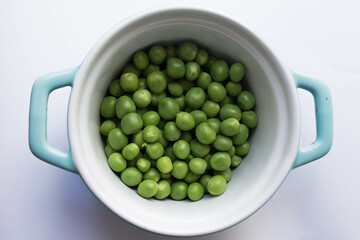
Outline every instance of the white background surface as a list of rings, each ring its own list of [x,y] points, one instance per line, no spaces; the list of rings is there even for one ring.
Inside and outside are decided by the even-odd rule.
[[[114,25],[123,19],[139,11],[164,4],[169,1],[44,1],[4,1],[0,2],[0,108],[1,112],[0,137],[1,148],[0,185],[0,239],[174,239],[146,232],[130,225],[112,214],[92,195],[78,176],[44,163],[32,155],[28,147],[28,115],[31,87],[36,78],[47,73],[72,67],[79,64],[99,38]],[[244,23],[263,39],[292,70],[323,80],[332,90],[334,114],[334,136],[333,147],[328,155],[317,161],[292,171],[279,190],[267,204],[249,219],[225,231],[195,239],[360,239],[360,171],[359,146],[360,126],[359,121],[360,97],[360,18],[358,1],[337,1],[321,0],[285,1],[274,0],[270,1],[197,1],[196,5],[205,6],[224,12]],[[53,92],[50,98],[48,118],[48,139],[51,144],[63,150],[67,150],[66,119],[66,110],[70,87]],[[309,144],[315,139],[315,125],[314,108],[311,95],[305,92],[300,92],[302,112],[302,130],[301,145]],[[196,1],[182,1],[183,4],[190,4]]]

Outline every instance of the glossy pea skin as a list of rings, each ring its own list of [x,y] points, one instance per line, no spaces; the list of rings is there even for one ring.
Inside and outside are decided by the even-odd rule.
[[[185,65],[183,61],[179,58],[172,57],[167,60],[166,72],[169,77],[175,79],[181,79],[185,74]]]
[[[181,131],[181,135],[179,139],[180,140],[184,140],[189,143],[192,141],[193,137],[191,133],[189,132],[187,132],[183,131],[182,133]]]
[[[226,96],[226,90],[222,84],[217,82],[212,82],[208,87],[207,91],[208,93],[209,98],[213,101],[218,103],[224,100]]]
[[[186,112],[180,112],[176,114],[176,119],[175,121],[178,128],[184,131],[188,131],[194,128],[195,126],[195,120],[192,115]]]
[[[217,135],[216,139],[213,144],[216,150],[224,152],[229,150],[232,147],[233,143],[231,139],[231,138],[225,136],[218,134],[220,135]]]
[[[158,182],[160,179],[160,174],[158,170],[152,167],[153,168],[151,168],[143,175],[143,179],[146,180],[152,180],[156,182]]]
[[[130,97],[126,96],[121,96],[121,97],[117,99],[116,106],[116,116],[120,119],[122,119],[126,114],[137,111],[136,110],[136,106],[132,99]]]
[[[166,93],[164,92],[159,94],[155,94],[153,93],[152,95],[151,106],[156,108],[161,100],[166,97]]]
[[[165,78],[164,74],[160,71],[155,71],[147,75],[147,85],[151,92],[157,94],[164,92],[167,86],[166,78]]]
[[[157,45],[153,45],[149,50],[149,58],[152,63],[159,65],[165,60],[167,53],[166,49],[164,47]]]
[[[178,159],[185,159],[189,156],[190,152],[190,146],[188,142],[184,140],[179,140],[175,142],[173,146],[173,150],[175,155]]]
[[[121,174],[121,179],[126,186],[132,187],[137,186],[142,180],[142,174],[137,168],[133,167],[127,167]]]
[[[145,70],[147,67],[149,63],[149,58],[146,53],[142,51],[139,51],[135,53],[133,57],[133,62],[136,68],[140,70]]]
[[[196,136],[199,141],[204,144],[210,144],[214,142],[216,138],[216,133],[214,130],[208,123],[204,122],[200,124],[199,125],[196,129]]]
[[[125,65],[122,72],[123,74],[126,73],[133,73],[138,77],[140,76],[141,72],[141,70],[137,69],[133,63],[128,63],[130,64]]]
[[[136,162],[136,166],[139,170],[140,171],[143,173],[147,172],[150,168],[151,167],[151,163],[150,160],[149,160],[145,158],[139,158]]]
[[[206,65],[209,59],[209,56],[207,52],[203,49],[198,49],[197,56],[196,54],[195,61],[201,66],[202,66]]]
[[[238,95],[237,100],[239,105],[241,109],[245,110],[249,110],[253,108],[255,104],[255,99],[253,95],[248,91],[243,91]]]
[[[177,159],[174,153],[173,152],[172,146],[169,145],[165,150],[164,153],[164,155],[169,157],[172,161],[175,161]]]
[[[151,180],[143,180],[138,186],[137,191],[140,196],[144,198],[150,198],[154,196],[157,193],[158,189],[158,185],[155,181]]]
[[[244,155],[248,154],[249,150],[250,150],[250,146],[248,142],[246,140],[246,142],[242,144],[235,147],[236,156],[237,155],[242,156],[246,156]]]
[[[200,158],[192,158],[189,163],[189,167],[191,171],[192,172],[196,174],[202,174],[206,171],[207,167],[207,164],[205,160]]]
[[[220,127],[220,132],[224,135],[229,137],[233,136],[237,134],[240,128],[240,124],[238,120],[234,118],[228,118],[221,122]]]
[[[150,63],[149,64],[146,69],[142,72],[142,75],[147,78],[148,75],[154,72],[159,71],[160,71],[160,66]]]
[[[128,160],[134,160],[140,152],[140,148],[135,143],[131,143],[129,144],[122,149],[122,155]]]
[[[138,108],[144,108],[148,106],[150,104],[151,100],[151,94],[148,90],[144,89],[142,89],[134,92],[133,96],[133,100],[135,104]]]
[[[225,87],[228,94],[229,95],[233,97],[235,97],[239,95],[241,93],[242,89],[242,85],[239,83],[235,83],[231,81],[229,81],[226,85],[226,87]]]
[[[200,123],[208,121],[207,120],[207,116],[203,111],[199,110],[194,110],[190,112],[191,116],[194,118],[195,122],[195,127],[197,127]]]
[[[229,76],[232,82],[237,82],[241,81],[245,73],[245,69],[243,65],[240,63],[235,63],[233,64],[232,64],[229,70]]]
[[[160,143],[156,142],[154,143],[147,143],[146,148],[146,152],[150,157],[151,158],[155,160],[163,156],[164,152],[164,148],[163,147]]]
[[[162,99],[161,99],[158,105],[158,112],[162,118],[166,120],[170,120],[175,119],[176,116],[179,111],[180,111],[178,103],[173,99],[171,98],[166,97]]]
[[[113,149],[118,151],[123,149],[128,143],[128,139],[126,135],[118,128],[114,128],[109,132],[108,139],[109,144]]]
[[[258,119],[257,114],[253,111],[244,111],[242,115],[242,119],[241,122],[249,128],[254,128],[256,127],[258,123]]]
[[[210,160],[210,164],[212,168],[213,169],[217,171],[221,171],[225,170],[230,167],[231,163],[231,159],[229,154],[225,152],[215,152],[217,153],[213,154]]]
[[[231,167],[234,168],[238,167],[241,163],[242,161],[242,157],[237,155],[233,155],[235,156],[232,156],[231,161]]]
[[[227,79],[229,75],[229,68],[227,64],[224,60],[217,60],[211,65],[210,72],[212,79],[218,82],[221,82]]]
[[[188,172],[188,166],[186,162],[177,160],[173,162],[173,170],[172,168],[171,174],[174,178],[179,179],[184,179]]]
[[[229,118],[234,118],[239,121],[241,118],[241,111],[239,107],[233,104],[226,104],[222,106],[220,110],[220,118],[222,121]]]
[[[178,97],[182,96],[183,92],[183,88],[180,83],[177,82],[173,82],[168,85],[168,90],[171,95],[175,97]]]
[[[102,116],[106,118],[111,118],[115,117],[116,113],[116,105],[117,99],[113,96],[108,96],[104,98],[101,104],[100,111]]]
[[[170,195],[172,199],[177,200],[182,200],[186,198],[187,194],[188,185],[185,182],[179,181],[171,184],[171,191]]]
[[[179,96],[181,97],[172,98],[178,103],[179,107],[179,110],[183,110],[185,106],[185,96],[183,95]]]
[[[176,48],[173,46],[167,46],[166,51],[167,52],[166,59],[167,60],[172,57],[176,57]]]
[[[170,121],[166,123],[164,127],[164,134],[165,138],[169,141],[175,141],[179,139],[181,135],[181,131],[177,126],[175,122],[171,121]]]
[[[204,187],[199,183],[196,182],[192,183],[188,186],[187,193],[188,196],[191,201],[197,201],[201,199],[203,197],[204,193]]]
[[[203,89],[203,90],[207,90],[207,89],[209,85],[212,81],[211,76],[206,72],[201,72],[199,75],[199,76],[196,82],[197,86]]]
[[[176,55],[181,59],[186,62],[190,62],[194,60],[195,60],[198,50],[197,46],[193,43],[188,41],[186,41],[179,44],[176,49]]]
[[[116,172],[122,172],[127,166],[127,162],[125,158],[119,153],[118,153],[114,152],[116,153],[111,154],[108,160],[108,164],[113,171]]]
[[[210,100],[206,100],[201,109],[209,118],[213,118],[217,116],[220,110],[220,106],[219,104],[215,102]]]
[[[190,143],[190,146],[191,154],[196,157],[200,158],[204,157],[209,153],[211,148],[210,145],[201,143],[197,139],[193,139]]]
[[[164,157],[159,158],[156,162],[157,169],[162,173],[170,173],[172,171],[173,167],[173,166],[172,162],[170,158],[166,156],[162,156]]]
[[[217,135],[220,131],[220,127],[221,121],[219,119],[215,118],[209,118],[207,121],[207,122],[211,128],[213,128]]]
[[[154,125],[148,125],[142,130],[143,134],[143,139],[147,142],[153,143],[154,142],[158,141],[160,137],[160,130]]]
[[[200,73],[200,65],[198,63],[194,62],[188,62],[185,66],[185,76],[186,80],[190,81],[194,81],[199,77]]]
[[[115,150],[108,144],[105,146],[105,153],[108,158],[112,155],[111,154],[115,153],[117,151]]]
[[[208,193],[207,189],[207,185],[209,181],[212,177],[211,175],[205,174],[203,175],[202,175],[199,181],[199,183],[203,186],[205,194],[206,193]]]
[[[164,199],[170,195],[171,189],[169,182],[165,180],[161,180],[156,184],[158,184],[158,188],[157,192],[154,196],[155,198],[160,200],[163,199]]]
[[[186,93],[185,100],[186,104],[194,109],[199,109],[203,104],[205,100],[205,94],[204,90],[198,87],[193,87]]]
[[[232,137],[232,142],[233,140],[234,145],[239,145],[243,144],[247,140],[249,135],[249,131],[247,126],[243,124],[240,124],[239,130],[237,134]]]
[[[113,81],[112,81],[109,86],[109,89],[108,90],[110,94],[116,97],[120,97],[123,93],[124,92],[121,87],[120,84],[120,80],[118,79]]]
[[[151,125],[157,126],[159,124],[160,120],[160,116],[157,112],[153,111],[146,111],[142,116],[143,123],[145,127]]]
[[[215,175],[217,176],[213,176],[208,182],[207,187],[208,192],[212,195],[218,196],[224,193],[226,189],[226,181],[224,177],[220,175]]]
[[[120,80],[120,85],[122,89],[126,92],[134,92],[138,89],[139,85],[139,81],[137,75],[133,73],[125,73],[121,75]]]
[[[183,180],[188,184],[190,184],[198,181],[201,176],[200,174],[196,174],[190,171],[188,171],[188,172],[184,179]]]
[[[164,133],[162,132],[164,131],[159,129],[160,134],[159,137],[158,141],[165,149],[168,145],[168,141],[165,137]]]
[[[138,113],[132,113],[129,113],[122,118],[121,121],[121,128],[123,132],[127,135],[133,134],[138,132],[142,129],[143,125],[142,119]]]
[[[100,127],[100,133],[104,136],[108,136],[109,132],[113,129],[116,128],[116,125],[114,121],[110,120],[107,120],[103,122]]]
[[[227,183],[228,182],[232,179],[232,172],[230,168],[225,169],[227,170],[221,171],[214,171],[213,173],[214,177],[216,175],[220,175],[224,177]]]

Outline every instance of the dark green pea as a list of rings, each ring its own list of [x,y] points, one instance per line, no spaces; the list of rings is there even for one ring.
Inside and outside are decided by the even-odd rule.
[[[235,145],[239,145],[243,144],[247,140],[249,135],[249,131],[246,125],[242,124],[240,124],[239,130],[237,134],[232,137],[232,140]]]
[[[210,99],[215,102],[220,102],[224,100],[226,96],[226,90],[222,84],[217,82],[212,82],[208,87],[207,91]]]
[[[201,109],[209,118],[213,118],[217,116],[220,110],[220,105],[217,103],[210,100],[206,100]]]
[[[244,155],[248,154],[249,150],[250,150],[250,146],[248,142],[246,140],[246,142],[240,145],[236,146],[235,145],[235,149],[236,155],[242,156],[246,156]]]
[[[168,46],[166,49],[167,52],[166,59],[167,60],[172,57],[176,57],[176,48],[173,46]]]
[[[141,118],[139,114],[135,113],[128,113],[128,114],[124,116],[121,120],[121,128],[123,132],[127,135],[133,134],[138,132],[142,129],[143,125],[142,119]]]
[[[195,126],[195,120],[192,115],[186,112],[178,112],[176,116],[176,124],[178,128],[184,131],[188,131],[194,128]]]
[[[168,145],[168,140],[166,139],[162,130],[159,130],[160,134],[158,141],[165,149]]]
[[[105,153],[108,158],[112,155],[111,154],[115,153],[117,151],[115,150],[108,144],[105,146]]]
[[[234,82],[238,82],[241,81],[245,73],[245,69],[243,65],[240,63],[236,63],[232,64],[229,71],[229,75],[230,79]]]
[[[149,57],[151,62],[155,64],[159,65],[165,60],[167,53],[165,48],[161,46],[157,45],[155,45],[151,47],[149,51]]]
[[[144,70],[142,74],[145,78],[146,77],[150,74],[156,71],[160,71],[160,66],[150,63],[149,64],[145,70]]]
[[[198,110],[194,110],[190,112],[191,116],[194,118],[195,122],[195,127],[197,127],[200,123],[208,121],[207,120],[207,115],[202,111]]]
[[[154,196],[157,193],[158,189],[158,185],[155,181],[151,180],[143,180],[139,185],[137,189],[138,194],[142,197],[145,198],[150,198]]]
[[[231,161],[231,159],[228,153],[224,152],[218,152],[214,154],[213,154],[210,160],[210,164],[212,168],[213,169],[218,171],[222,171],[230,167]]]
[[[199,109],[203,104],[205,100],[205,91],[198,87],[194,87],[189,90],[186,95],[185,98],[186,105],[187,105],[193,108],[194,109]]]
[[[232,146],[231,147],[227,152],[230,156],[231,157],[235,155],[235,148],[236,147]]]
[[[215,142],[213,144],[216,150],[221,151],[228,151],[231,147],[233,143],[232,142],[231,138],[221,135],[217,135]]]
[[[145,139],[144,141],[142,131],[140,131],[132,135],[132,142],[136,144],[140,149],[143,149],[144,148],[143,145],[145,143]]]
[[[175,182],[171,184],[171,191],[170,195],[172,199],[177,200],[183,200],[187,195],[187,190],[188,186],[185,182],[179,181],[180,182]]]
[[[190,184],[194,182],[198,181],[201,175],[200,174],[196,174],[190,171],[189,170],[186,176],[185,175],[184,181],[188,184]]]
[[[207,164],[207,170],[212,170],[212,168],[210,164],[210,160],[213,154],[210,153],[203,158],[206,162]]]
[[[203,49],[199,49],[196,56],[195,61],[201,66],[202,66],[206,65],[209,59],[209,56],[207,52]]]
[[[177,160],[173,162],[173,168],[171,172],[172,176],[177,179],[184,179],[188,172],[188,166],[186,162]]]
[[[149,58],[146,53],[142,51],[139,51],[135,53],[133,57],[133,62],[136,68],[140,70],[145,70],[147,67],[149,63]]]
[[[179,110],[183,110],[185,106],[185,96],[183,95],[179,96],[181,97],[172,98],[178,103],[179,107]]]
[[[242,157],[238,156],[239,155],[234,155],[233,157],[232,155],[231,162],[231,167],[234,168],[238,167],[241,163],[242,161]]]
[[[235,135],[238,133],[240,126],[240,124],[238,120],[234,118],[228,118],[221,122],[220,127],[220,131],[223,135],[228,136],[230,137]]]
[[[190,62],[185,65],[185,78],[190,81],[194,81],[199,77],[200,71],[200,65],[198,63],[194,62]]]
[[[120,80],[118,79],[113,81],[112,81],[109,86],[109,90],[108,88],[110,94],[116,97],[120,97],[123,93],[123,91],[120,85]]]
[[[227,183],[228,182],[232,179],[232,172],[230,168],[225,169],[227,170],[219,171],[214,171],[214,176],[216,175],[220,175],[224,177]]]
[[[205,175],[202,175],[199,181],[199,183],[203,186],[205,194],[206,193],[208,193],[207,189],[207,185],[212,176],[207,174],[203,174]]]
[[[140,158],[136,161],[136,165],[139,170],[144,173],[148,171],[150,169],[151,165],[151,164],[150,160],[149,160],[145,158]]]
[[[162,130],[164,130],[165,124],[168,122],[166,120],[162,119],[161,119],[158,125],[158,128]]]
[[[164,92],[160,94],[155,94],[153,93],[152,95],[151,106],[156,108],[161,100],[166,97],[166,93]]]
[[[115,117],[116,113],[116,105],[117,99],[113,96],[108,96],[104,98],[101,104],[100,111],[102,116],[106,118],[111,118]]]
[[[238,120],[238,122],[241,118],[241,112],[240,108],[233,104],[226,104],[222,106],[220,110],[220,119],[223,120],[230,118],[234,118]]]
[[[190,152],[190,148],[189,143],[184,140],[179,140],[175,142],[173,146],[173,150],[175,155],[178,159],[185,159],[189,156]]]
[[[156,142],[154,143],[147,143],[146,148],[146,152],[150,157],[151,158],[155,160],[158,159],[163,156],[164,152],[164,148],[163,147],[160,143]]]
[[[128,160],[134,160],[140,152],[140,148],[134,143],[130,143],[122,149],[122,155]]]
[[[162,180],[157,183],[158,184],[158,188],[157,192],[154,196],[155,198],[160,200],[163,199],[164,199],[170,195],[171,189],[169,182],[165,180]]]
[[[193,108],[192,108],[188,106],[186,106],[184,110],[184,111],[189,113],[193,111]]]
[[[183,92],[183,88],[180,83],[177,82],[173,82],[168,85],[168,90],[171,95],[175,97],[178,97],[182,96]]]
[[[156,165],[158,169],[161,173],[170,173],[172,171],[173,167],[173,166],[172,162],[170,158],[166,156],[164,156],[160,158],[156,161]]]
[[[139,77],[141,73],[141,70],[137,69],[133,63],[128,63],[130,64],[125,65],[122,71],[123,75],[125,73],[132,73],[136,74],[137,77]]]
[[[255,99],[253,95],[249,92],[247,91],[243,91],[238,95],[237,100],[239,105],[241,109],[245,110],[249,110],[253,108],[255,104]]]
[[[144,174],[143,179],[146,180],[152,180],[156,182],[158,182],[160,179],[160,174],[158,170],[154,168],[151,168]]]
[[[151,94],[148,90],[144,89],[142,89],[134,92],[133,96],[133,100],[136,106],[140,108],[144,108],[148,106],[150,104],[151,100]]]
[[[126,96],[122,96],[117,100],[116,105],[116,116],[120,119],[122,119],[126,114],[137,111],[136,110],[136,106],[132,99],[130,97]]]
[[[204,122],[200,124],[199,125],[196,129],[196,136],[199,141],[204,144],[210,144],[214,142],[216,138],[216,134],[215,130],[211,127],[210,126],[207,122]]]
[[[178,82],[180,83],[184,90],[184,92],[186,92],[193,88],[194,86],[195,88],[195,82],[193,81],[189,81],[185,79],[183,79]]]
[[[224,98],[224,100],[220,102],[220,105],[221,107],[227,104],[233,104],[235,103],[234,98],[228,95]]]
[[[179,44],[176,49],[176,55],[184,61],[186,62],[190,62],[194,60],[196,57],[198,50],[197,46],[193,43],[188,41],[186,41]]]
[[[193,139],[190,143],[191,154],[195,156],[196,157],[202,158],[206,156],[210,151],[210,145],[201,143],[197,139]]]
[[[160,179],[162,179],[167,180],[172,178],[171,173],[161,173],[160,171]]]
[[[207,167],[207,164],[205,160],[200,158],[192,158],[189,163],[189,167],[191,171],[192,172],[196,174],[202,174],[206,171]]]
[[[113,149],[118,151],[123,149],[128,143],[128,139],[126,135],[118,128],[113,128],[109,133],[108,138],[109,144]]]
[[[127,162],[127,168],[132,167],[136,167],[136,161],[132,160],[128,161]]]
[[[180,140],[184,140],[189,143],[192,141],[193,137],[191,133],[189,132],[185,132],[185,131],[181,133],[181,135]]]
[[[166,89],[167,83],[165,77],[163,73],[159,71],[155,71],[147,75],[147,85],[151,92],[158,94],[162,93]]]
[[[171,141],[175,141],[179,139],[181,135],[181,131],[177,126],[175,122],[171,121],[170,121],[166,123],[164,129],[164,135],[167,140]]]
[[[122,171],[121,175],[121,179],[125,185],[132,187],[137,186],[142,180],[142,174],[137,168],[133,167],[129,167]]]
[[[168,146],[165,150],[164,155],[169,157],[172,161],[175,161],[176,159],[176,157],[173,151],[173,150],[172,146]]]
[[[121,75],[120,80],[120,85],[122,89],[126,92],[133,92],[137,90],[139,86],[139,81],[137,75],[133,73],[125,73]]]
[[[187,190],[187,194],[190,200],[193,201],[197,201],[201,199],[203,197],[204,193],[204,187],[199,183],[195,182],[190,184]]]
[[[168,76],[174,79],[181,79],[185,74],[185,66],[183,61],[179,58],[172,57],[167,60],[167,64],[166,71]]]
[[[152,125],[149,125],[145,127],[142,132],[143,138],[146,142],[148,142],[152,143],[158,141],[160,137],[160,131],[156,126]]]
[[[107,120],[103,122],[100,127],[100,133],[105,136],[108,136],[109,133],[112,129],[116,128],[116,125],[114,121],[111,120]]]
[[[211,126],[209,127],[213,128],[217,135],[220,131],[220,125],[221,123],[219,119],[215,118],[209,118],[207,121],[207,123]]]
[[[210,71],[210,73],[212,77],[212,79],[218,82],[221,82],[227,79],[229,75],[229,68],[227,64],[224,60],[216,60],[212,65]]]
[[[116,172],[122,172],[127,167],[127,163],[124,157],[119,153],[118,153],[114,152],[116,153],[111,154],[108,160],[108,164],[113,171]]]
[[[153,111],[148,111],[142,115],[142,117],[143,123],[145,127],[150,125],[154,125],[157,126],[159,124],[160,120],[160,116],[157,112]]]
[[[209,70],[210,72],[211,67],[213,64],[214,63],[218,60],[217,58],[213,56],[209,56],[209,59],[206,65],[205,64],[205,68]]]
[[[147,80],[144,78],[139,78],[139,88],[137,89],[146,89],[147,87]]]
[[[226,85],[226,90],[228,94],[229,95],[235,97],[237,96],[241,93],[242,89],[242,85],[239,83],[235,83],[231,81],[229,81]]]
[[[175,119],[176,116],[179,111],[179,106],[175,100],[171,98],[166,97],[162,99],[161,100],[158,105],[158,112],[162,118],[166,120],[170,120]]]
[[[201,72],[196,82],[197,86],[203,89],[203,90],[207,90],[208,87],[212,80],[210,75],[206,72]]]
[[[242,117],[241,122],[249,128],[253,128],[257,126],[258,120],[257,114],[253,111],[244,111],[242,115]]]
[[[217,176],[213,176],[209,181],[207,185],[207,189],[210,194],[213,195],[217,196],[222,194],[225,192],[226,188],[226,181],[224,177],[220,175],[215,175]]]

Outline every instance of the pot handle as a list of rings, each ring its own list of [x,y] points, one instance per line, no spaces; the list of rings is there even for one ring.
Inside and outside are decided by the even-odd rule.
[[[47,117],[48,97],[53,90],[67,86],[72,86],[74,78],[78,68],[78,67],[45,75],[37,79],[33,86],[31,94],[29,118],[29,147],[33,154],[42,160],[56,166],[72,172],[76,173],[77,171],[72,161],[70,150],[67,152],[63,152],[49,145],[47,138]]]
[[[294,163],[293,168],[299,167],[312,161],[322,157],[328,153],[332,145],[333,133],[333,120],[332,103],[330,91],[328,87],[321,81],[304,76],[297,73],[293,73],[293,74],[297,88],[301,88],[308,91],[313,95],[315,104],[316,126],[316,130],[317,136],[315,142],[309,145],[299,149],[297,156]]]

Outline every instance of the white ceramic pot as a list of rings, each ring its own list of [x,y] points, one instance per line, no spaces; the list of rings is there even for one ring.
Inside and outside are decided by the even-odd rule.
[[[41,159],[60,167],[78,173],[95,196],[114,213],[126,221],[146,230],[161,234],[177,236],[191,236],[207,234],[225,229],[246,219],[270,199],[279,187],[291,169],[323,156],[330,150],[332,139],[332,109],[330,93],[327,87],[319,81],[290,72],[258,37],[238,22],[217,12],[196,8],[165,7],[147,11],[125,20],[108,32],[94,47],[79,67],[43,76],[35,82],[32,93],[30,113],[29,141],[32,152]],[[251,138],[251,150],[241,165],[233,171],[233,177],[224,194],[218,197],[205,197],[198,202],[166,200],[162,201],[140,198],[134,190],[124,185],[108,166],[103,144],[99,131],[100,116],[99,111],[101,102],[106,93],[109,83],[130,58],[134,52],[156,43],[176,43],[184,40],[191,40],[209,50],[212,54],[228,60],[229,62],[240,61],[244,63],[249,87],[255,96],[259,123]],[[46,142],[46,112],[48,95],[52,90],[65,86],[73,86],[69,103],[68,127],[70,151],[66,154],[52,147]],[[297,90],[298,86],[308,90],[315,96],[317,124],[317,139],[315,143],[299,150],[300,122],[300,114]]]

